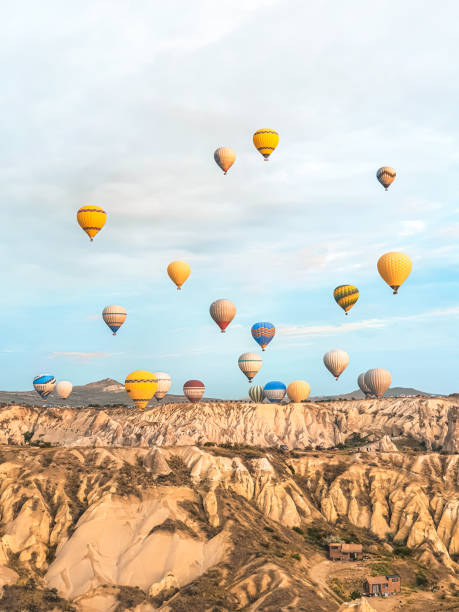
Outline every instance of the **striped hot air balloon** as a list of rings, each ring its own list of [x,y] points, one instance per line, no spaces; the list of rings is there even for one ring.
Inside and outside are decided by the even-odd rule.
[[[285,384],[279,381],[271,381],[266,384],[264,388],[264,394],[267,399],[272,403],[280,403],[285,396],[286,392],[286,388]]]
[[[214,160],[223,171],[226,176],[227,172],[234,163],[236,159],[236,154],[234,150],[228,147],[219,147],[214,153]]]
[[[183,387],[183,391],[185,395],[191,403],[198,403],[204,395],[205,391],[205,386],[203,382],[199,380],[190,380],[185,383]]]
[[[240,355],[238,362],[239,367],[243,373],[247,376],[250,383],[255,376],[260,370],[262,365],[262,358],[256,353],[249,352]]]
[[[365,377],[366,373],[364,372],[359,375],[357,381],[358,385],[360,389],[365,395],[365,397],[370,396],[372,392],[371,392],[370,388],[366,385],[365,381]]]
[[[265,351],[266,346],[270,343],[273,338],[275,334],[275,327],[272,323],[268,322],[258,322],[253,325],[251,329],[252,336],[256,342],[260,345],[263,351]]]
[[[59,381],[56,387],[56,391],[58,395],[61,399],[66,399],[71,394],[73,387],[72,383],[68,381]]]
[[[396,171],[392,168],[388,166],[383,166],[377,170],[376,176],[379,182],[382,184],[386,192],[391,184],[392,184],[396,177]]]
[[[297,403],[301,402],[307,399],[310,393],[310,385],[306,381],[300,380],[295,380],[290,383],[287,388],[287,393],[289,398],[292,402]]]
[[[331,350],[324,355],[323,360],[325,366],[332,374],[338,380],[339,377],[349,364],[349,356],[345,351],[341,350]]]
[[[113,333],[114,336],[125,321],[127,316],[127,312],[125,308],[119,305],[111,305],[104,308],[102,314],[103,320]]]
[[[170,278],[177,286],[177,290],[181,290],[182,285],[183,285],[190,275],[191,269],[188,263],[181,261],[177,260],[172,262],[168,265],[167,272]]]
[[[279,135],[275,130],[263,128],[256,131],[253,136],[253,141],[254,145],[260,153],[265,159],[265,161],[268,161],[270,154],[275,150],[277,146],[279,141]]]
[[[378,398],[381,398],[390,386],[392,380],[390,372],[387,369],[377,368],[368,370],[365,374],[365,384],[370,390],[370,392]]]
[[[49,394],[53,391],[56,385],[56,380],[54,376],[50,375],[42,375],[44,374],[36,376],[33,380],[33,385],[36,392],[43,398],[47,398]]]
[[[92,242],[94,237],[105,225],[107,216],[105,210],[98,206],[92,205],[85,205],[80,208],[77,213],[77,220],[81,228],[85,231]]]
[[[169,374],[162,372],[155,372],[153,373],[157,380],[158,385],[157,390],[154,397],[158,401],[164,398],[169,391],[171,386],[171,378]]]
[[[359,297],[359,291],[356,286],[351,285],[347,284],[345,285],[341,285],[335,288],[333,295],[335,300],[340,307],[344,310],[346,315],[348,315],[348,311],[352,308],[357,301]]]
[[[213,302],[210,306],[209,311],[212,318],[217,324],[220,328],[222,333],[224,333],[226,329],[233,319],[236,313],[236,307],[234,303],[227,299],[220,299]]]
[[[134,402],[137,408],[144,409],[157,390],[157,381],[155,375],[149,371],[137,370],[128,375],[125,381],[125,389],[126,391]]]
[[[400,252],[389,252],[378,258],[377,267],[379,273],[383,279],[393,290],[394,295],[398,293],[398,290],[411,273],[412,267],[412,262],[409,256]]]
[[[264,399],[264,391],[262,386],[260,385],[253,385],[249,390],[249,396],[252,401],[256,403],[262,403]]]

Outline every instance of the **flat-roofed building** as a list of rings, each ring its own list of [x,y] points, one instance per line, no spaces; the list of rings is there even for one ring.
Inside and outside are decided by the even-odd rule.
[[[330,560],[337,561],[351,561],[358,560],[362,559],[363,555],[363,548],[361,544],[352,543],[348,544],[344,543],[329,543],[329,556]]]
[[[376,576],[368,577],[363,584],[363,588],[366,594],[373,596],[387,596],[395,593],[399,593],[401,589],[401,579],[399,575],[388,575],[386,576]]]

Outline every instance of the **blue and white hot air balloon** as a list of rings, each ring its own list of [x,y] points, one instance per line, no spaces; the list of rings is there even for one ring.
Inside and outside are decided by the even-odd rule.
[[[275,327],[272,323],[266,322],[259,322],[252,325],[251,332],[254,339],[261,347],[264,352],[266,347],[270,343],[273,338],[275,334]]]
[[[50,375],[39,375],[34,378],[33,383],[34,388],[36,391],[42,398],[46,398],[54,389],[56,385],[56,380],[54,376]]]
[[[264,394],[267,399],[272,403],[277,403],[282,401],[286,394],[286,385],[279,381],[271,381],[266,384],[264,388]]]

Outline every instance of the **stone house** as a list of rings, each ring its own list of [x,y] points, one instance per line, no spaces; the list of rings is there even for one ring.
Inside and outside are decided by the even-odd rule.
[[[389,575],[385,576],[376,576],[368,577],[363,584],[364,591],[367,595],[374,596],[386,596],[401,592],[401,579],[399,575]]]
[[[357,544],[351,543],[352,544],[340,543],[329,543],[329,559],[333,561],[350,561],[361,560],[363,556],[363,548],[361,544]]]

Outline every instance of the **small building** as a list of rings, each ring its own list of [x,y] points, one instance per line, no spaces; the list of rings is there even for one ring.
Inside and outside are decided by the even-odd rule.
[[[330,560],[335,561],[350,561],[361,560],[363,556],[363,549],[361,544],[352,543],[348,544],[344,543],[329,543],[329,556]]]
[[[401,592],[401,579],[399,575],[389,575],[385,576],[368,577],[363,584],[363,588],[365,593],[370,596],[386,596]]]

